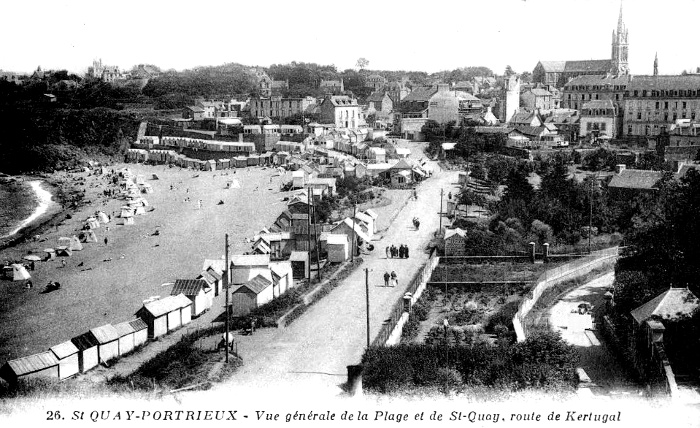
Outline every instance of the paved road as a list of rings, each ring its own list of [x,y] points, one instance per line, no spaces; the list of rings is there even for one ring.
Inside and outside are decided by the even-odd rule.
[[[638,395],[640,389],[632,379],[628,376],[627,372],[604,342],[599,332],[591,330],[592,326],[591,315],[580,315],[577,310],[580,303],[587,302],[593,305],[594,312],[604,304],[604,294],[614,281],[614,273],[611,272],[578,287],[568,293],[551,308],[549,316],[549,324],[553,330],[560,331],[564,340],[575,346],[580,358],[579,366],[590,379],[593,387],[580,390],[583,395],[623,396]]]
[[[394,304],[403,294],[407,283],[429,257],[423,250],[439,224],[440,189],[445,188],[445,195],[451,190],[455,193],[454,185],[457,181],[457,171],[440,171],[438,166],[434,165],[434,175],[419,186],[418,201],[409,201],[380,240],[374,243],[377,249],[370,256],[364,256],[364,263],[335,290],[308,310],[306,314],[285,329],[269,329],[260,331],[251,337],[239,337],[239,352],[244,360],[244,367],[226,383],[217,387],[222,392],[243,392],[248,393],[269,391],[273,389],[279,393],[283,390],[299,393],[301,384],[304,392],[326,397],[341,393],[340,385],[346,381],[346,366],[358,363],[366,345],[365,268],[369,268],[370,320],[371,339],[376,336],[383,320],[387,319]],[[384,247],[392,243],[397,245],[405,242],[410,248],[410,259],[386,259]],[[392,270],[397,272],[400,286],[393,288],[383,287],[383,273]],[[416,231],[411,224],[414,216],[421,218],[420,230]]]

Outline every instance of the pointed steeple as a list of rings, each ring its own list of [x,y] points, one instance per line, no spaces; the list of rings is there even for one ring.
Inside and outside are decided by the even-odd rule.
[[[654,76],[658,76],[658,51],[655,55],[655,57],[653,67],[653,74]]]
[[[619,13],[617,29],[619,35],[624,29],[623,16],[623,5],[622,0],[621,0],[620,5],[620,9]]]

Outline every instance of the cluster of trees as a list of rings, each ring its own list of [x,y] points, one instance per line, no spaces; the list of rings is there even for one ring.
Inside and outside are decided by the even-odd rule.
[[[420,388],[439,390],[460,390],[472,387],[491,387],[510,391],[533,390],[564,390],[573,391],[577,382],[576,372],[577,356],[572,346],[565,343],[558,334],[547,332],[533,335],[523,342],[513,344],[502,340],[495,346],[475,338],[470,344],[455,346],[417,344],[367,348],[361,360],[365,368],[363,379],[364,388],[382,393],[405,393]]]
[[[476,133],[474,126],[467,125],[459,126],[454,120],[444,124],[440,124],[433,120],[429,120],[422,128],[421,132],[428,143],[426,150],[426,154],[433,157],[440,153],[442,143],[448,141],[456,142],[454,153],[457,157],[468,159],[480,153],[494,153],[500,151],[506,146],[507,140],[507,136],[499,133],[487,134]]]

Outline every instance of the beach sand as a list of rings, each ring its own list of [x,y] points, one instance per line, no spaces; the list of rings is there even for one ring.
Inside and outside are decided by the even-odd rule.
[[[280,177],[270,178],[277,170],[261,167],[221,171],[195,171],[156,165],[120,164],[112,168],[127,167],[153,185],[154,193],[143,195],[155,210],[135,217],[135,225],[121,225],[122,220],[115,217],[124,201],[101,196],[107,182],[104,177],[89,176],[85,173],[71,174],[72,178],[85,177],[85,198],[89,203],[73,212],[71,219],[64,219],[59,226],[45,229],[39,241],[30,240],[0,251],[0,260],[18,260],[30,251],[41,254],[44,248],[55,248],[59,237],[76,235],[86,219],[99,209],[113,216],[113,222],[94,230],[99,242],[84,244],[84,251],[75,251],[71,257],[36,263],[36,270],[31,272],[34,289],[26,290],[19,282],[0,280],[0,362],[44,350],[93,328],[109,323],[115,324],[132,318],[144,300],[152,296],[167,296],[171,287],[162,285],[180,278],[195,278],[200,272],[204,258],[221,258],[224,253],[224,233],[230,233],[230,254],[250,251],[250,243],[243,242],[262,228],[270,225],[285,208],[283,198],[292,192],[279,192]],[[41,292],[48,281],[58,281],[63,286],[61,290],[45,294]],[[242,187],[236,189],[226,189],[226,182],[237,179]],[[152,174],[157,174],[160,180],[151,180]],[[63,268],[60,260],[66,260],[67,266]],[[161,233],[157,236],[151,235],[157,230]],[[201,198],[202,210],[197,208]]]

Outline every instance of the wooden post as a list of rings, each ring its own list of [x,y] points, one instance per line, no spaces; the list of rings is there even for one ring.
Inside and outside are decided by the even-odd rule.
[[[353,216],[351,220],[352,233],[351,248],[351,261],[355,262],[354,261],[354,254],[356,245],[355,244],[356,239],[355,226],[355,221],[354,223],[356,212],[356,202],[354,205],[353,212]]]
[[[371,347],[370,346],[370,311],[369,290],[368,277],[369,269],[365,267],[365,276],[366,282],[365,280],[366,296],[366,336],[367,348]]]
[[[226,295],[225,300],[226,309],[225,312],[226,316],[225,321],[225,361],[228,365],[229,361],[229,244],[228,240],[229,238],[228,234],[225,234],[225,264],[224,287]]]

